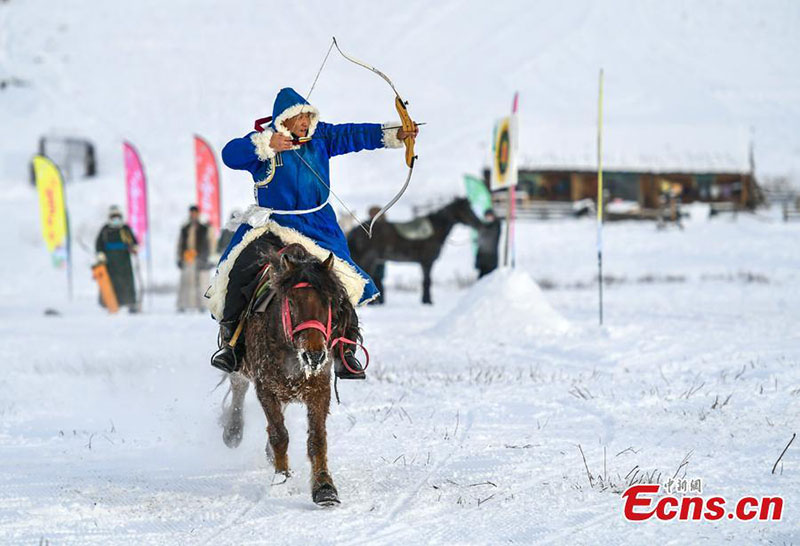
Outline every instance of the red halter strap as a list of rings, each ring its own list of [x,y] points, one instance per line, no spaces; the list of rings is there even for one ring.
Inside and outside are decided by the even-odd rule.
[[[305,321],[296,326],[293,326],[288,296],[283,299],[281,315],[285,336],[288,341],[294,342],[294,336],[298,333],[305,330],[314,329],[320,331],[325,337],[326,342],[332,350],[338,343],[340,360],[343,366],[352,373],[357,374],[362,373],[369,365],[370,359],[368,351],[362,344],[344,337],[339,337],[331,340],[332,328],[332,312],[330,304],[328,306],[328,314],[327,325],[323,325],[319,320],[311,320]],[[347,363],[344,353],[344,345],[354,345],[354,352],[360,346],[365,355],[366,361],[363,370],[354,370]],[[299,282],[292,287],[293,289],[300,288],[307,288],[312,286],[307,282]]]
[[[328,314],[327,325],[323,325],[319,320],[308,320],[301,323],[295,327],[293,326],[288,297],[283,299],[282,310],[282,319],[284,331],[287,340],[294,341],[294,336],[298,333],[305,330],[312,329],[320,331],[325,337],[326,343],[330,342],[332,326],[332,312],[330,304],[328,306]],[[299,282],[292,287],[293,289],[300,288],[307,288],[312,286],[307,282]]]

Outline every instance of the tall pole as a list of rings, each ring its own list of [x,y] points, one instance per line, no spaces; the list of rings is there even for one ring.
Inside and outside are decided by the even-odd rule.
[[[510,186],[507,191],[507,198],[506,225],[506,230],[504,243],[503,266],[508,267],[510,260],[510,243],[512,235],[513,223],[513,201],[515,197],[514,194],[514,187]]]
[[[71,234],[71,229],[68,212],[67,211],[66,216],[67,231],[66,236],[66,262],[68,281],[68,292],[70,301],[74,301],[73,278],[72,251]],[[66,198],[66,194],[64,197],[64,206],[67,207]]]
[[[143,302],[145,297],[147,297],[148,305],[148,309],[152,309],[152,296],[149,289],[153,286],[152,259],[151,242],[152,234],[149,211],[150,205],[149,195],[147,195],[146,204],[146,211],[148,228],[146,241],[147,263],[147,284],[141,288],[145,293],[142,298]],[[146,185],[145,189],[146,195],[150,192]]]
[[[516,194],[517,174],[515,173],[513,178],[514,182],[509,191],[510,203],[510,223],[508,227],[510,241],[511,267],[515,268],[516,248],[515,234],[516,218]],[[512,148],[513,168],[517,170],[517,160],[519,133],[518,104],[519,93],[515,92],[512,104],[512,117],[511,124]]]
[[[602,136],[603,114],[603,69],[601,67],[599,75],[598,115],[597,138],[597,159],[598,163],[597,184],[597,247],[598,269],[599,309],[599,323],[602,327],[603,321],[603,287],[602,256],[603,242],[602,238],[603,218],[603,176],[602,153]]]
[[[57,170],[60,174],[62,189],[62,195],[65,219],[65,261],[67,273],[68,296],[70,302],[74,300],[73,278],[71,228],[69,217],[69,211],[67,198],[66,181],[60,168],[56,166]]]

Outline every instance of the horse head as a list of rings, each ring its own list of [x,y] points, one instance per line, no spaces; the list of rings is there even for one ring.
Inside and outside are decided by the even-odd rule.
[[[322,262],[309,254],[301,245],[293,244],[283,249],[277,264],[273,269],[273,277],[271,283],[276,293],[280,307],[280,322],[285,343],[296,353],[299,364],[306,376],[322,372],[329,360],[331,343],[334,338],[334,332],[338,332],[345,326],[346,314],[342,313],[343,289],[332,271],[334,260],[332,253]]]
[[[446,207],[453,218],[457,222],[462,223],[479,230],[483,228],[484,224],[481,219],[477,217],[468,199],[463,197],[454,200],[451,204]]]

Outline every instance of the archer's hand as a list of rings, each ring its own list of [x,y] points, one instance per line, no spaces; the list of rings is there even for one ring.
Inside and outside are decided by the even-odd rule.
[[[415,124],[414,132],[406,131],[400,127],[397,132],[397,138],[400,140],[405,140],[406,138],[410,138],[415,139],[419,132],[419,126]]]
[[[277,152],[286,151],[292,148],[293,144],[292,139],[283,135],[279,133],[274,132],[270,139],[270,148]]]

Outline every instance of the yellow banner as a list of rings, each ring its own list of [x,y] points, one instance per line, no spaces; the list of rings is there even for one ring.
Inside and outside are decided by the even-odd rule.
[[[33,165],[40,204],[42,231],[48,249],[51,253],[66,244],[67,230],[66,205],[64,198],[63,181],[60,172],[54,163],[49,159],[43,156],[34,156]]]

